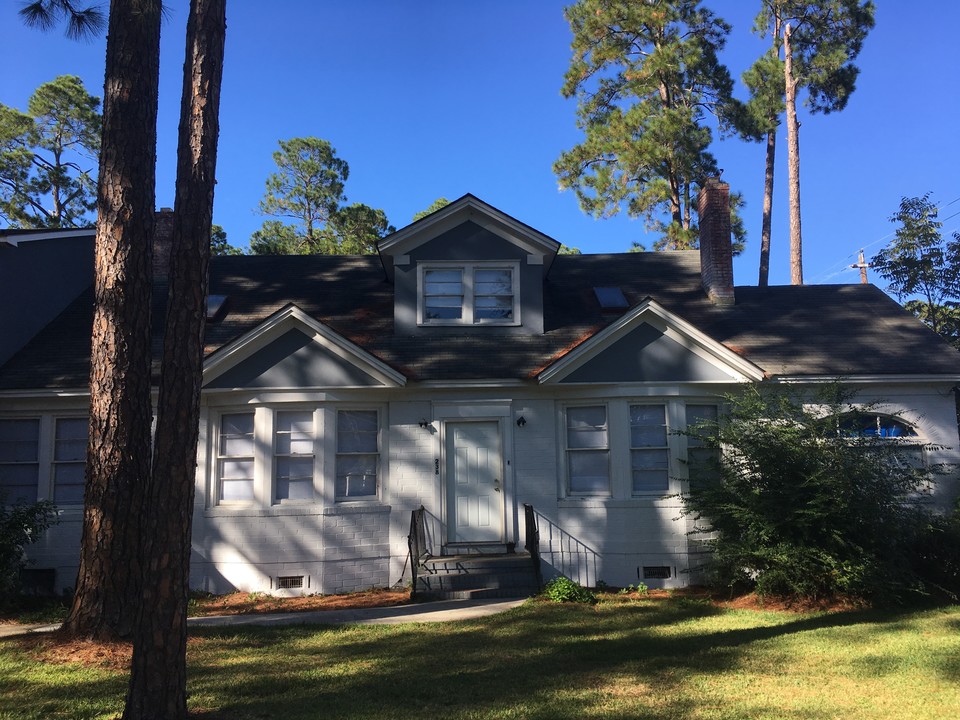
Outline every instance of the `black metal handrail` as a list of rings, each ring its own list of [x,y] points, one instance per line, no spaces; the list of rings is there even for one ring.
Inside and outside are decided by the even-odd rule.
[[[412,512],[410,530],[408,537],[408,545],[412,579],[411,597],[415,598],[417,591],[417,582],[419,571],[424,559],[430,556],[426,542],[425,521],[425,509],[422,505]]]
[[[543,588],[540,556],[540,546],[539,527],[536,512],[531,504],[524,504],[525,522],[525,548],[531,557],[536,577],[538,591]]]

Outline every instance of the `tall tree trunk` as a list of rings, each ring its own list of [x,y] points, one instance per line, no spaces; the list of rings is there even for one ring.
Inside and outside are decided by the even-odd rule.
[[[226,0],[191,0],[179,135],[174,228],[153,467],[144,522],[143,563],[144,569],[143,594],[135,636],[129,689],[123,719],[130,720],[186,718],[186,624],[203,353],[203,342],[219,122],[219,105],[224,49]]]
[[[767,133],[765,167],[764,190],[762,213],[761,241],[758,285],[763,288],[768,286],[772,217],[772,204],[774,188],[776,141],[775,118],[773,124],[773,129]]]
[[[793,76],[792,51],[790,40],[791,28],[789,23],[784,27],[785,93],[786,115],[788,146],[788,175],[789,195],[791,284],[803,285],[801,216],[800,209],[800,169],[799,146],[799,125],[796,112],[796,95],[797,83]]]
[[[138,555],[139,523],[142,495],[150,470],[151,380],[150,342],[151,312],[151,242],[154,225],[156,138],[161,4],[159,0],[113,0],[111,4],[106,57],[103,122],[97,209],[98,215],[95,249],[95,303],[91,353],[89,439],[86,468],[84,517],[76,592],[63,630],[74,636],[105,639],[129,637],[134,627],[140,575]]]

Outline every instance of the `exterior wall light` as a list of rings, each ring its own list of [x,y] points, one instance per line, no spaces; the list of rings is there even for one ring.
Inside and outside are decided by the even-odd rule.
[[[419,421],[419,427],[423,429],[427,429],[430,425],[430,423],[427,419],[423,418]]]
[[[517,419],[516,423],[518,427],[523,427],[527,424],[525,423],[527,422],[523,416],[521,416]]]

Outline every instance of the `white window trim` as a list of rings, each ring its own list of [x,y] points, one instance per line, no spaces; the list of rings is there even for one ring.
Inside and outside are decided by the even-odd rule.
[[[339,505],[350,503],[373,503],[380,502],[383,493],[384,459],[384,413],[380,406],[343,404],[332,406],[331,419],[333,430],[330,434],[333,438],[331,453],[332,463],[331,475],[333,484],[332,491],[335,502]],[[338,434],[337,413],[341,411],[359,411],[376,412],[377,418],[377,461],[376,490],[374,494],[363,496],[341,496],[336,494],[336,462],[338,454]]]
[[[683,492],[687,484],[687,437],[677,432],[686,426],[686,405],[716,405],[721,413],[721,404],[714,398],[625,397],[574,401],[558,403],[557,421],[560,476],[558,489],[559,497],[581,500],[634,500],[650,502]],[[607,412],[609,489],[607,493],[574,492],[570,488],[567,437],[567,412],[569,408],[605,406]],[[667,431],[668,469],[668,489],[634,492],[632,478],[630,423],[630,407],[635,405],[664,406]]]
[[[385,430],[387,412],[384,404],[327,402],[315,403],[292,402],[263,405],[222,406],[210,412],[205,426],[209,433],[208,449],[209,458],[205,465],[208,469],[207,497],[208,508],[243,509],[243,510],[316,506],[367,505],[381,503],[389,469],[385,460],[388,455],[388,437]],[[336,498],[336,413],[341,410],[376,411],[378,424],[378,452],[377,494],[368,496]],[[278,412],[309,411],[313,413],[313,490],[311,499],[278,500],[276,496],[276,451],[275,419]],[[221,500],[220,439],[223,416],[253,412],[254,416],[254,491],[252,500]]]
[[[88,415],[85,411],[69,410],[35,413],[13,413],[0,416],[4,420],[38,420],[38,453],[36,463],[38,467],[37,480],[37,501],[54,501],[54,470],[56,463],[54,459],[55,427],[57,419],[88,419]],[[68,503],[56,504],[59,509],[83,508],[82,500],[80,503]]]
[[[611,421],[610,401],[597,401],[591,402],[585,402],[567,403],[562,406],[559,418],[558,427],[560,431],[561,468],[562,496],[578,498],[599,498],[612,497],[616,494],[614,490],[615,483],[613,425]],[[571,489],[569,455],[571,450],[568,446],[568,413],[570,409],[583,408],[589,407],[603,407],[606,413],[607,443],[606,449],[607,457],[607,492],[594,492],[576,491]],[[585,449],[573,449],[574,452]]]
[[[417,325],[422,326],[484,326],[491,325],[512,327],[521,325],[520,290],[519,276],[521,264],[517,261],[484,261],[482,262],[434,262],[418,264],[417,287]],[[490,269],[506,269],[511,271],[513,307],[512,319],[474,319],[474,295],[473,291],[475,271]],[[463,270],[463,296],[462,317],[458,319],[427,319],[425,311],[425,273],[430,270],[449,270],[458,269]]]

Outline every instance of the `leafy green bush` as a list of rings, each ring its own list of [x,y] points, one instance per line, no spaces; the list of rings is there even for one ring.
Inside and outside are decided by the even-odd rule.
[[[944,595],[954,602],[960,602],[960,509],[956,509],[950,514],[927,517],[917,536],[913,549],[912,566],[920,580],[934,593]]]
[[[686,432],[715,453],[711,467],[691,467],[690,492],[683,498],[687,512],[695,514],[696,532],[709,533],[704,543],[713,550],[705,567],[715,584],[754,590],[760,594],[814,598],[840,594],[871,598],[899,598],[921,586],[920,578],[911,570],[911,556],[926,516],[914,499],[930,480],[930,470],[916,467],[908,444],[896,438],[880,438],[858,430],[871,415],[871,408],[852,409],[852,396],[838,385],[830,385],[802,401],[782,391],[754,385],[726,398],[729,410],[715,422],[706,422]]]
[[[55,508],[48,500],[30,504],[6,505],[4,496],[0,493],[0,598],[14,593],[19,589],[19,574],[24,565],[24,547],[38,540],[42,535],[56,520]]]
[[[552,601],[560,603],[567,602],[592,604],[597,602],[596,596],[590,591],[567,577],[560,576],[548,582],[544,588],[543,595]]]

